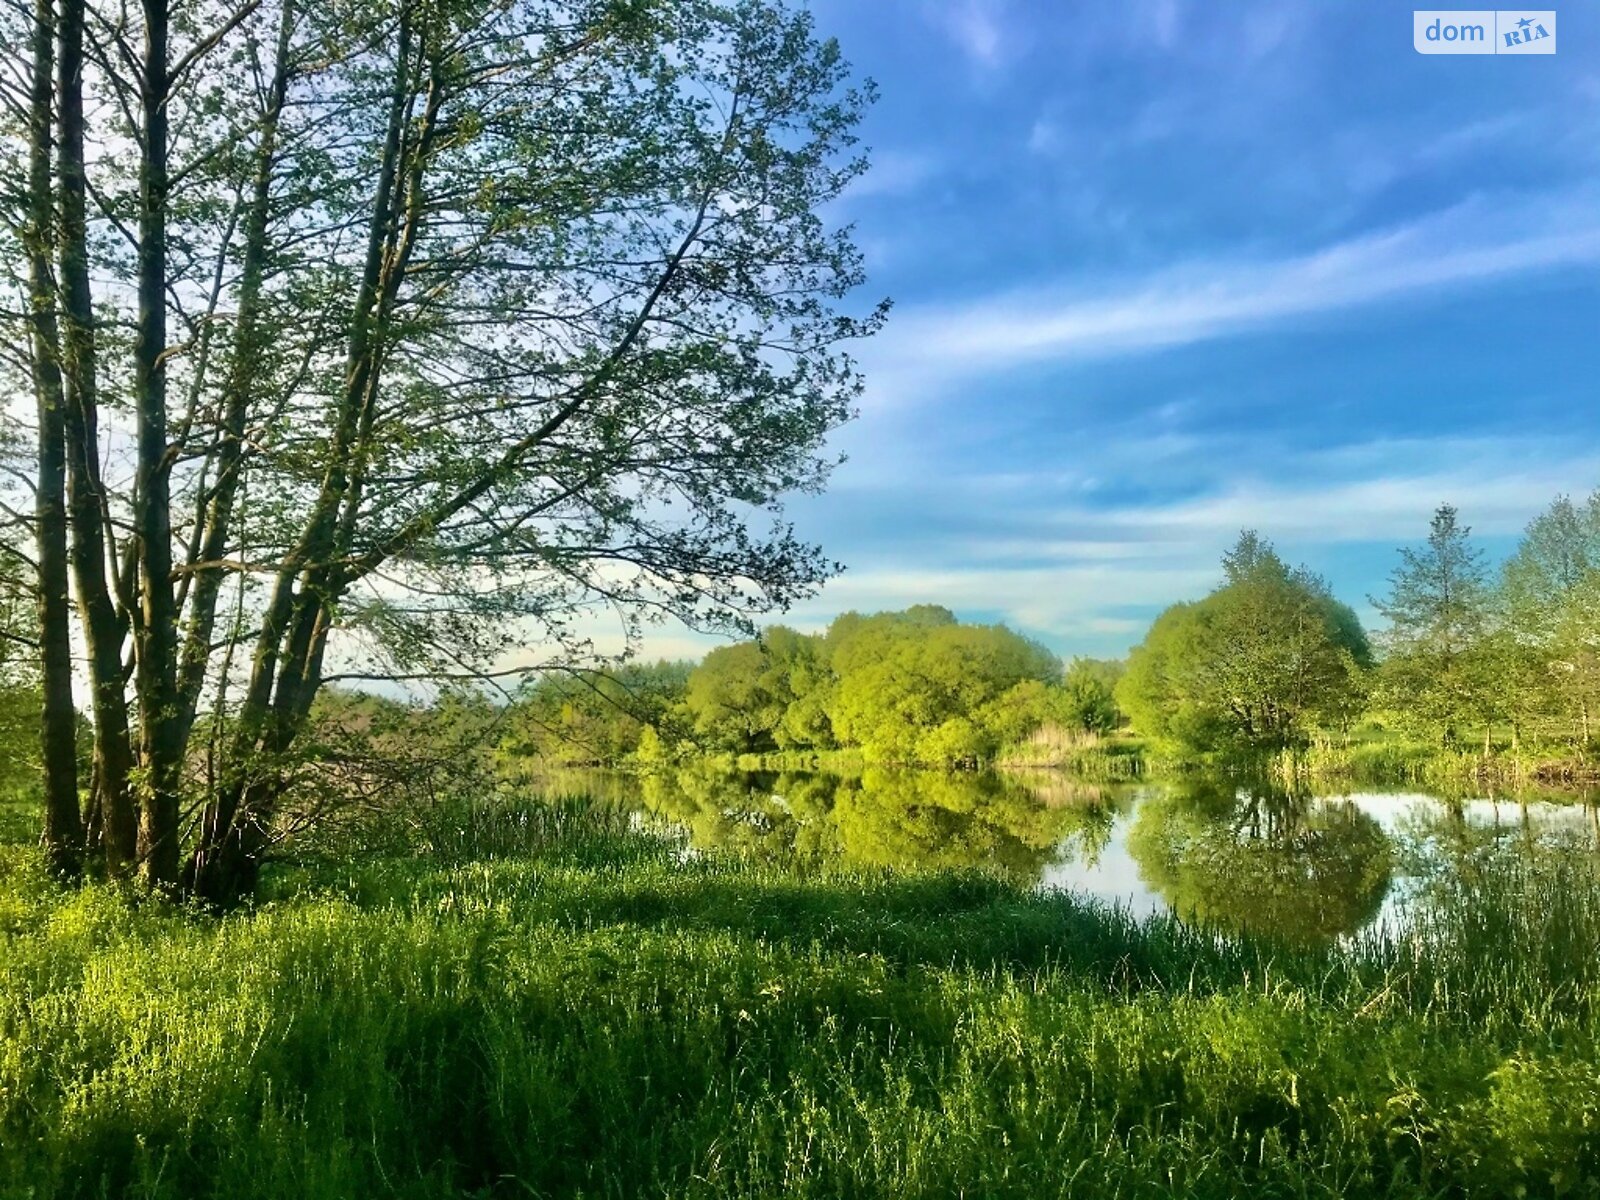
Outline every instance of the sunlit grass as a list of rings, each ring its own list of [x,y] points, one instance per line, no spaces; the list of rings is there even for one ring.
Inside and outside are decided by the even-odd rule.
[[[1078,777],[1103,781],[1132,779],[1142,775],[1147,768],[1148,747],[1142,739],[1127,735],[1105,736],[1089,731],[1065,728],[1058,725],[1044,725],[1018,744],[1005,748],[995,765],[1005,768],[1048,768],[1064,770]]]
[[[0,1193],[9,1196],[1110,1196],[1591,1195],[1600,1189],[1600,888],[1591,859],[1557,853],[1529,864],[1488,851],[1461,882],[1438,884],[1415,928],[1320,952],[1231,939],[1018,889],[985,875],[778,869],[716,856],[684,857],[680,844],[626,829],[610,810],[569,802],[552,815],[525,814],[433,828],[427,850],[280,872],[259,908],[217,919],[139,902],[106,885],[65,893],[42,876],[32,851],[6,850],[0,911]]]

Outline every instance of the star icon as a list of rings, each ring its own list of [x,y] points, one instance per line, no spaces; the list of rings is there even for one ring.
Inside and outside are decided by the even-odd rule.
[[[1519,27],[1525,30],[1534,23],[1530,18],[1523,17],[1525,18],[1520,19],[1518,23]]]

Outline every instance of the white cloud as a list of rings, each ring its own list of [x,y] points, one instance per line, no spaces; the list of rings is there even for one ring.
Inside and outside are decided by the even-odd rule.
[[[1109,634],[1116,644],[1137,642],[1146,622],[1106,611],[1122,607],[1166,604],[1176,599],[1203,594],[1217,574],[1210,559],[1179,562],[1148,555],[1140,561],[1003,569],[980,565],[943,568],[886,568],[849,572],[828,584],[818,598],[797,609],[786,621],[803,629],[822,629],[837,613],[848,610],[873,611],[900,609],[915,603],[937,603],[962,612],[997,612],[1012,625],[1059,642],[1103,643]]]
[[[998,0],[941,0],[930,11],[931,20],[977,65],[986,69],[997,67],[1004,59],[1005,39],[1000,20]]]
[[[965,612],[998,612],[1007,622],[1047,638],[1067,652],[1119,653],[1142,638],[1147,622],[1142,615],[1179,600],[1199,598],[1217,582],[1219,557],[1242,528],[1255,528],[1284,547],[1288,557],[1325,571],[1331,548],[1351,544],[1408,545],[1423,539],[1429,518],[1439,503],[1455,503],[1477,537],[1513,537],[1561,491],[1584,494],[1600,482],[1600,453],[1575,454],[1548,439],[1480,439],[1378,441],[1326,451],[1257,454],[1274,478],[1232,472],[1204,495],[1152,504],[1097,509],[1066,478],[1036,475],[1012,536],[954,536],[940,546],[938,565],[878,555],[867,569],[849,571],[785,619],[803,629],[820,629],[840,611],[897,609],[916,602],[938,603]],[[977,504],[995,500],[998,483],[993,477],[941,480],[942,498],[966,490]],[[1335,591],[1362,608],[1362,590],[1376,581],[1344,579],[1332,571]],[[1005,491],[1026,483],[1021,474],[998,481]]]
[[[1032,124],[1027,141],[1027,147],[1032,153],[1048,156],[1058,152],[1064,147],[1064,140],[1058,123],[1041,116]]]
[[[1156,0],[1144,9],[1143,16],[1150,33],[1157,45],[1163,49],[1171,49],[1176,43],[1182,22],[1183,14],[1178,0]]]
[[[938,161],[933,154],[915,151],[890,149],[870,152],[870,168],[852,183],[845,194],[845,199],[854,200],[874,196],[903,195],[915,192],[937,173]]]
[[[1094,292],[1038,292],[993,296],[951,305],[931,305],[901,313],[868,352],[872,374],[924,378],[1043,361],[1100,358],[1230,336],[1317,314],[1401,299],[1513,275],[1600,262],[1600,232],[1592,196],[1573,196],[1554,203],[1511,205],[1478,198],[1414,223],[1345,240],[1310,253],[1276,259],[1189,262]]]

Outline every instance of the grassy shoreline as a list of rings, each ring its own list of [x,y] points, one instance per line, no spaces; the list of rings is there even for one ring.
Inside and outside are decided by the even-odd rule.
[[[105,885],[65,893],[42,876],[32,851],[6,851],[0,888],[0,1196],[750,1196],[1263,1196],[1591,1194],[1600,1182],[1600,889],[1592,863],[1485,861],[1472,888],[1443,896],[1410,938],[1369,935],[1323,952],[1223,938],[970,874],[827,870],[799,875],[713,855],[684,860],[673,844],[627,832],[616,816],[577,805],[529,834],[520,822],[415,855],[362,864],[333,860],[281,874],[257,909],[215,919],[134,900]]]

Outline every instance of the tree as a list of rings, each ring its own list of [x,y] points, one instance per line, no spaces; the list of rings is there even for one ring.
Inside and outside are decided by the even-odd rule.
[[[1521,658],[1533,660],[1531,668],[1525,663],[1516,691],[1521,709],[1537,708],[1541,699],[1560,714],[1572,736],[1586,746],[1593,736],[1593,715],[1600,700],[1600,490],[1579,505],[1563,495],[1529,525],[1517,549],[1503,568],[1500,592],[1506,638]]]
[[[696,733],[712,748],[739,753],[763,753],[778,749],[827,748],[834,744],[826,708],[834,681],[824,640],[804,635],[782,625],[767,628],[757,640],[712,650],[690,676],[685,703]]]
[[[837,47],[781,1],[516,0],[491,7],[460,0],[315,6],[296,0],[144,0],[133,8],[43,0],[28,38],[37,103],[31,146],[60,145],[58,170],[32,169],[21,216],[13,272],[35,278],[33,317],[44,346],[16,370],[39,399],[41,534],[49,534],[47,631],[61,630],[65,524],[94,721],[96,796],[108,863],[132,856],[149,883],[225,901],[251,888],[317,694],[325,683],[362,676],[472,678],[534,630],[550,650],[543,666],[593,665],[581,614],[614,611],[631,639],[645,619],[674,616],[700,628],[734,630],[812,590],[835,567],[781,522],[781,497],[825,483],[824,437],[849,415],[860,383],[844,345],[876,328],[882,310],[853,318],[841,302],[863,280],[856,247],[821,214],[864,167],[852,139],[871,89],[851,87]],[[199,757],[218,764],[186,859],[177,814]],[[85,96],[101,116],[95,135],[129,154],[83,155]],[[132,456],[126,479],[99,476],[112,438]],[[137,815],[137,847],[120,845]]]
[[[756,753],[773,750],[777,745],[776,732],[793,697],[781,672],[776,670],[760,642],[748,641],[713,649],[690,676],[684,702],[696,732],[711,748],[739,753]]]
[[[662,660],[655,663],[631,663],[598,671],[578,670],[547,673],[509,707],[497,740],[501,763],[510,770],[522,770],[531,758],[541,767],[554,763],[613,765],[636,753],[649,739],[659,748],[664,732],[667,743],[679,741],[682,707],[691,671],[689,663]]]
[[[1111,733],[1121,721],[1122,714],[1115,701],[1115,688],[1124,671],[1122,662],[1079,657],[1069,663],[1062,684],[1063,697],[1062,714],[1069,727],[1098,734]]]
[[[922,620],[923,609],[903,614],[883,614],[863,620],[853,618],[835,643],[831,664],[838,681],[828,710],[832,727],[841,744],[861,746],[874,761],[966,765],[993,758],[1006,736],[995,720],[1003,722],[1011,706],[999,701],[1012,689],[1031,681],[1046,685],[1059,679],[1060,662],[1049,650],[1002,626],[970,626]]]
[[[38,686],[36,620],[26,578],[32,565],[25,553],[8,538],[0,538],[0,798],[8,800],[38,790],[39,722],[42,700]]]
[[[1455,743],[1460,723],[1482,711],[1483,671],[1474,659],[1489,625],[1489,597],[1482,551],[1470,544],[1470,529],[1460,524],[1456,508],[1442,504],[1434,513],[1425,547],[1400,549],[1401,564],[1391,575],[1388,595],[1371,601],[1389,625],[1380,638],[1384,653],[1379,692],[1404,719],[1434,732],[1446,745]]]
[[[1342,719],[1359,691],[1362,664],[1371,654],[1355,614],[1334,600],[1322,580],[1303,569],[1289,569],[1268,543],[1249,530],[1223,559],[1225,583],[1198,603],[1174,605],[1159,616],[1142,645],[1134,650],[1114,695],[1139,729],[1200,753],[1276,751],[1303,743],[1316,722]]]
[[[7,216],[15,242],[10,248],[12,277],[26,298],[26,351],[22,365],[35,399],[37,441],[33,491],[35,637],[40,697],[40,758],[43,774],[43,839],[52,869],[64,875],[75,875],[82,865],[83,829],[76,775],[76,713],[73,696],[66,496],[67,462],[65,414],[59,330],[54,292],[52,251],[56,212],[52,183],[55,167],[54,109],[56,13],[54,0],[34,0],[27,37],[12,44],[28,45],[25,105],[13,94],[13,108],[26,112],[26,184]]]

